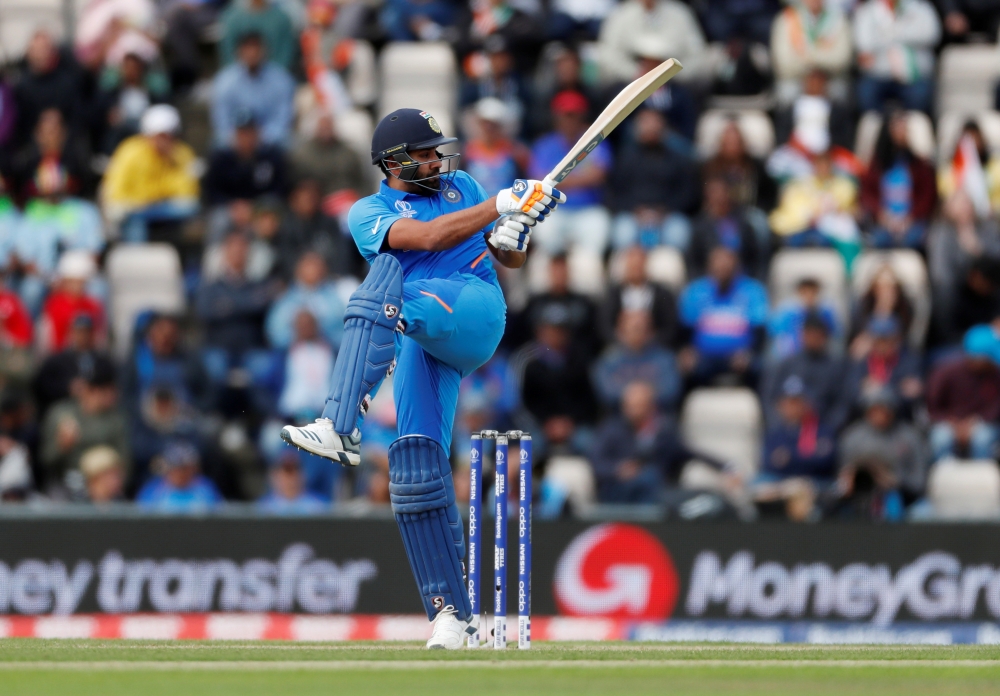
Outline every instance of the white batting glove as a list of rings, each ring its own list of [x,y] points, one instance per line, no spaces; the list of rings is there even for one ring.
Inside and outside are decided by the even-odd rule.
[[[497,196],[496,203],[497,210],[500,215],[515,213],[524,214],[540,222],[555,209],[557,205],[566,201],[566,195],[551,185],[538,180],[524,179],[517,179],[510,188],[501,190]]]
[[[494,248],[505,251],[525,251],[529,242],[531,227],[534,220],[520,213],[508,216],[503,216],[495,222],[493,230],[488,237],[488,241]]]

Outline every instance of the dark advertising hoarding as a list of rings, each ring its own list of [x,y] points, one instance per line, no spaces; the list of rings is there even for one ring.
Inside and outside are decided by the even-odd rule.
[[[857,622],[883,626],[900,622],[1000,621],[1000,528],[989,525],[915,525],[657,524],[535,522],[532,612],[537,616],[557,614],[647,621],[720,620]],[[420,614],[421,606],[393,520],[317,519],[269,519],[89,518],[85,519],[7,519],[0,521],[0,614],[19,615],[93,613],[288,612],[308,614]],[[517,587],[514,564],[509,587]]]

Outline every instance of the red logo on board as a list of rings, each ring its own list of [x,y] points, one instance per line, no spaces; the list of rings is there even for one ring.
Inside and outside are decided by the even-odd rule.
[[[656,537],[644,529],[635,525],[615,523],[594,526],[577,536],[564,551],[557,564],[554,583],[555,600],[561,614],[573,616],[593,616],[652,620],[665,619],[672,614],[679,592],[679,582],[676,570],[668,551]]]

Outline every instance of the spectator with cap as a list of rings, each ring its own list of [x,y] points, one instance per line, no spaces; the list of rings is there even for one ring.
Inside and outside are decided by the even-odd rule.
[[[865,0],[855,9],[853,21],[854,43],[860,75],[857,85],[857,104],[860,111],[882,111],[887,101],[893,99],[901,101],[904,108],[930,113],[934,86],[935,50],[941,38],[941,24],[933,5],[926,0],[887,3],[882,0]]]
[[[595,330],[597,315],[597,309],[592,299],[584,294],[574,291],[570,286],[570,273],[568,260],[565,254],[557,254],[549,259],[548,273],[549,287],[545,292],[533,295],[522,313],[523,323],[527,324],[525,334],[535,330],[544,315],[553,318],[560,317],[560,322],[569,328],[574,345],[589,359],[596,355],[600,347],[602,339]]]
[[[179,317],[166,313],[154,313],[148,318],[123,372],[123,395],[130,408],[138,408],[144,395],[157,384],[169,384],[181,403],[196,410],[209,410],[211,398],[204,369],[198,357],[184,346]]]
[[[775,79],[776,98],[781,105],[790,105],[802,92],[804,79],[810,71],[819,69],[830,75],[832,91],[842,103],[847,97],[852,63],[852,42],[850,20],[842,9],[829,0],[798,0],[790,4],[776,16],[772,25],[770,43]]]
[[[245,235],[236,232],[228,235],[222,245],[223,274],[219,278],[202,283],[197,294],[195,310],[205,329],[205,345],[221,349],[230,357],[243,355],[246,351],[263,345],[263,326],[265,314],[274,297],[274,285],[266,281],[250,279],[247,274],[250,245]]]
[[[913,418],[915,407],[924,396],[924,387],[921,357],[907,346],[901,333],[899,321],[892,317],[876,317],[870,321],[865,333],[870,343],[866,352],[855,351],[845,386],[853,403],[857,403],[868,393],[884,388],[890,389],[896,396],[900,406],[900,417]]]
[[[879,136],[871,163],[861,181],[861,206],[870,224],[869,243],[879,248],[901,248],[923,249],[928,225],[937,205],[937,188],[934,168],[924,157],[913,151],[909,143],[908,114],[901,110],[888,116]]]
[[[128,241],[141,242],[147,240],[149,223],[179,223],[197,213],[199,190],[194,151],[176,137],[180,127],[180,116],[175,108],[165,104],[150,107],[144,114],[140,123],[140,134],[129,138],[121,143],[112,155],[105,173],[101,198],[105,217],[121,225],[122,236]]]
[[[799,280],[796,286],[794,297],[785,301],[773,310],[768,322],[768,333],[771,344],[770,349],[770,356],[779,360],[801,352],[803,344],[803,331],[806,318],[814,313],[825,324],[827,337],[842,337],[843,331],[833,305],[821,297],[821,285],[815,277],[807,276]]]
[[[233,139],[230,143],[213,151],[203,183],[204,195],[210,206],[223,206],[236,199],[252,201],[264,196],[283,197],[287,191],[288,179],[284,154],[277,146],[261,142],[257,121],[250,111],[242,111],[235,114]]]
[[[473,109],[475,116],[475,135],[466,141],[463,147],[463,167],[491,196],[505,187],[508,181],[522,176],[527,169],[531,153],[523,144],[507,135],[512,123],[510,111],[504,102],[494,97],[488,97],[478,100]]]
[[[291,448],[283,448],[270,466],[268,474],[269,492],[257,501],[257,509],[264,514],[286,516],[311,515],[323,513],[329,509],[328,503],[306,489],[298,452]]]
[[[616,342],[607,348],[593,367],[593,379],[595,392],[605,409],[612,411],[620,409],[623,392],[629,383],[639,381],[649,384],[654,390],[657,407],[666,412],[672,412],[677,404],[681,389],[681,382],[674,356],[668,349],[656,343],[652,328],[652,317],[648,310],[631,310],[620,313],[617,324]]]
[[[102,343],[106,337],[106,315],[102,302],[87,293],[88,284],[98,272],[93,257],[89,252],[79,250],[65,252],[60,259],[56,272],[57,281],[45,302],[40,319],[40,334],[39,345],[44,353],[61,351],[67,344],[74,319],[84,314],[90,318]]]
[[[94,370],[109,372],[114,371],[114,365],[109,356],[99,348],[99,335],[93,316],[87,313],[79,313],[72,317],[66,345],[63,349],[48,356],[41,365],[34,377],[33,393],[38,414],[43,419],[50,406],[71,396],[78,386],[78,382]]]
[[[82,454],[94,446],[106,445],[118,452],[123,462],[130,462],[126,419],[119,409],[114,369],[101,362],[95,362],[85,374],[69,399],[59,402],[50,409],[42,422],[39,458],[45,472],[47,486],[57,488],[64,485],[67,474],[78,471]]]
[[[342,298],[343,294],[334,280],[330,278],[323,258],[317,252],[307,252],[297,262],[294,282],[270,307],[266,321],[266,330],[269,343],[274,348],[287,351],[294,343],[300,312],[307,311],[318,326],[319,336],[334,349],[338,348],[343,334],[343,324],[346,305]]]
[[[745,272],[749,275],[755,274],[758,267],[758,243],[756,234],[743,210],[733,205],[729,185],[721,178],[710,178],[704,182],[704,188],[702,212],[693,220],[691,241],[686,254],[688,272],[694,277],[704,275],[708,268],[708,261],[711,250],[719,246],[725,246],[736,253]]]
[[[759,367],[759,357],[764,346],[768,306],[767,293],[760,283],[742,273],[736,252],[727,246],[717,246],[708,255],[708,274],[690,283],[680,297],[679,311],[682,328],[682,343],[686,346],[679,355],[679,365],[693,385],[710,384],[717,378],[728,375],[751,386],[755,385]]]
[[[661,503],[664,488],[677,486],[684,466],[691,460],[699,460],[720,471],[728,469],[725,464],[711,456],[688,448],[678,434],[676,425],[659,407],[655,387],[644,380],[628,382],[622,393],[620,411],[604,420],[597,431],[592,458],[594,473],[597,480],[599,500],[603,503]],[[735,476],[727,476],[729,482],[736,483]]]
[[[853,508],[857,515],[878,519],[900,520],[903,506],[913,503],[923,494],[929,461],[929,453],[921,433],[911,424],[898,420],[896,416],[899,406],[894,392],[890,388],[882,387],[866,394],[861,401],[864,417],[847,428],[840,439],[836,494],[838,498],[837,506],[842,514],[845,507]]]
[[[993,343],[983,333],[970,331],[966,334],[963,344],[963,355],[934,369],[928,381],[927,406],[931,420],[930,443],[935,461],[947,456],[963,456],[975,459],[990,459],[996,457],[996,446],[1000,430],[1000,369],[992,360]]]
[[[618,249],[638,244],[648,248],[663,245],[671,246],[683,250],[687,248],[691,238],[691,224],[686,215],[697,206],[697,169],[693,160],[668,148],[664,143],[667,125],[662,113],[652,108],[641,108],[634,118],[635,142],[623,150],[617,160],[611,178],[611,188],[619,194],[612,198],[616,214],[611,245]]]
[[[652,328],[657,344],[666,348],[675,349],[678,332],[678,321],[676,299],[670,289],[650,280],[646,271],[647,257],[645,250],[639,246],[632,246],[622,253],[622,281],[610,288],[600,308],[600,325],[604,340],[609,342],[613,339],[620,315],[627,311],[648,311],[652,321]]]
[[[14,101],[16,105],[17,125],[13,142],[22,143],[28,141],[43,111],[52,108],[57,109],[69,125],[70,138],[77,137],[85,111],[83,82],[81,72],[70,51],[61,51],[57,45],[54,37],[48,30],[41,28],[34,31],[28,43],[24,56],[24,69],[14,87]]]
[[[572,442],[584,427],[593,423],[597,414],[597,405],[593,392],[589,372],[589,357],[573,339],[570,316],[562,305],[552,304],[541,310],[535,321],[535,340],[527,344],[512,355],[510,363],[521,405],[533,421],[539,424],[542,436],[553,443],[564,444]]]
[[[678,59],[685,67],[683,80],[700,77],[699,62],[705,52],[705,37],[695,15],[687,5],[676,0],[627,0],[615,6],[602,25],[598,42],[600,71],[603,81],[632,81],[635,77],[637,66],[633,47],[640,38],[647,35],[657,37],[665,44],[669,55]]]
[[[847,422],[850,401],[844,383],[847,372],[847,366],[842,358],[832,355],[829,346],[830,326],[825,317],[813,309],[805,314],[801,327],[800,349],[768,367],[764,373],[761,390],[761,399],[767,423],[779,422],[778,406],[781,396],[781,389],[789,378],[795,376],[801,379],[807,394],[819,418],[834,431],[839,431]]]
[[[94,505],[102,506],[124,501],[125,469],[120,454],[114,449],[105,445],[98,445],[84,452],[80,461],[80,471],[83,477],[84,491],[87,500]]]
[[[538,247],[553,253],[575,246],[602,255],[607,245],[611,224],[610,214],[602,204],[604,185],[612,166],[612,152],[606,143],[601,143],[559,184],[560,190],[566,192],[568,200],[544,225],[535,231]],[[541,180],[558,164],[589,126],[588,112],[589,106],[584,95],[578,92],[565,91],[556,95],[550,103],[555,131],[538,139],[534,144],[528,173],[530,177]]]
[[[769,424],[765,434],[761,472],[753,484],[753,495],[758,504],[782,504],[788,517],[796,522],[815,518],[816,512],[814,505],[817,495],[829,487],[835,473],[836,455],[836,437],[832,429],[819,418],[809,398],[804,381],[797,375],[790,375],[780,387],[776,421]]]
[[[367,192],[369,186],[365,183],[365,172],[358,154],[338,136],[334,117],[325,113],[313,119],[300,118],[296,141],[288,153],[288,158],[295,180],[312,179],[319,183],[322,195],[326,197],[344,190]]]
[[[223,498],[213,482],[200,473],[201,460],[198,451],[187,442],[179,441],[168,445],[158,458],[157,467],[160,471],[159,475],[147,482],[137,494],[136,503],[139,508],[151,511],[170,513],[196,513],[210,511],[222,504]]]
[[[250,31],[241,35],[238,41],[237,60],[217,73],[214,79],[211,112],[213,139],[216,146],[223,147],[233,142],[238,120],[246,113],[251,114],[257,125],[262,143],[284,148],[290,144],[293,113],[294,81],[286,69],[268,58],[263,38],[260,33]]]
[[[231,2],[219,18],[222,30],[222,36],[219,45],[220,57],[223,65],[228,65],[239,59],[240,40],[250,32],[259,36],[271,60],[286,70],[293,70],[298,53],[297,36],[292,22],[281,3],[273,0],[237,0]]]

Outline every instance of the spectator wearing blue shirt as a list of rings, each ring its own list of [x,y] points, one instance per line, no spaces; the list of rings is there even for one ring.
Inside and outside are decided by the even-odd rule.
[[[443,39],[447,29],[456,23],[456,4],[446,0],[388,0],[382,8],[379,18],[379,23],[391,41],[406,42],[419,40],[426,41],[437,41]]]
[[[829,486],[834,476],[836,460],[836,442],[834,432],[817,415],[808,397],[805,382],[797,375],[791,375],[783,382],[777,408],[778,418],[776,423],[770,424],[766,432],[761,472],[752,486],[755,500],[759,503],[783,503],[788,517],[796,522],[811,519],[815,514],[814,504],[816,496]]]
[[[273,348],[285,350],[292,345],[295,335],[295,323],[297,315],[302,311],[307,311],[317,320],[323,338],[336,349],[339,345],[343,334],[344,315],[346,308],[336,283],[329,278],[325,261],[318,252],[306,252],[296,264],[294,284],[279,297],[270,308],[266,321],[266,330],[268,341]]]
[[[568,199],[552,217],[534,231],[533,239],[543,249],[551,253],[563,251],[572,246],[578,246],[599,254],[603,253],[607,245],[611,228],[610,212],[602,205],[604,185],[612,165],[611,151],[606,143],[602,143],[559,184],[560,190],[567,193]],[[589,104],[585,96],[577,91],[562,91],[553,98],[550,105],[555,131],[540,138],[534,144],[528,173],[531,178],[542,179],[558,164],[588,127]]]
[[[626,385],[640,380],[653,388],[657,406],[664,411],[672,410],[676,404],[681,388],[681,382],[673,354],[665,348],[655,343],[652,318],[649,311],[628,310],[621,313],[617,323],[617,339],[615,344],[608,348],[595,365],[593,379],[596,394],[606,408],[618,410]]]
[[[167,447],[159,459],[164,472],[142,487],[136,499],[137,505],[142,509],[159,512],[176,513],[194,513],[208,511],[220,505],[224,501],[214,483],[200,473],[200,457],[195,447],[183,442],[175,442]]]
[[[261,141],[268,145],[287,146],[290,138],[293,115],[294,82],[287,70],[272,62],[267,61],[263,39],[259,33],[247,32],[240,38],[237,50],[237,61],[217,73],[213,85],[213,100],[211,110],[211,118],[215,145],[222,148],[233,142],[238,116],[245,113],[251,114],[259,128]]]
[[[328,503],[305,489],[305,480],[297,451],[289,447],[282,450],[269,469],[269,492],[256,502],[258,510],[266,514],[288,516],[319,514],[329,509]]]
[[[806,316],[816,313],[826,325],[827,334],[836,338],[843,333],[834,309],[829,303],[822,301],[820,296],[821,288],[819,281],[812,277],[803,277],[796,286],[795,297],[779,305],[772,313],[768,323],[771,357],[780,360],[799,353],[802,348],[802,333]]]
[[[749,386],[755,385],[759,367],[759,355],[765,341],[768,304],[766,290],[759,282],[744,275],[740,270],[738,257],[735,251],[725,246],[718,246],[711,251],[708,262],[708,275],[692,282],[681,295],[679,306],[682,330],[689,345],[682,350],[679,359],[681,370],[688,374],[692,387],[708,384],[723,376],[733,376]]]

